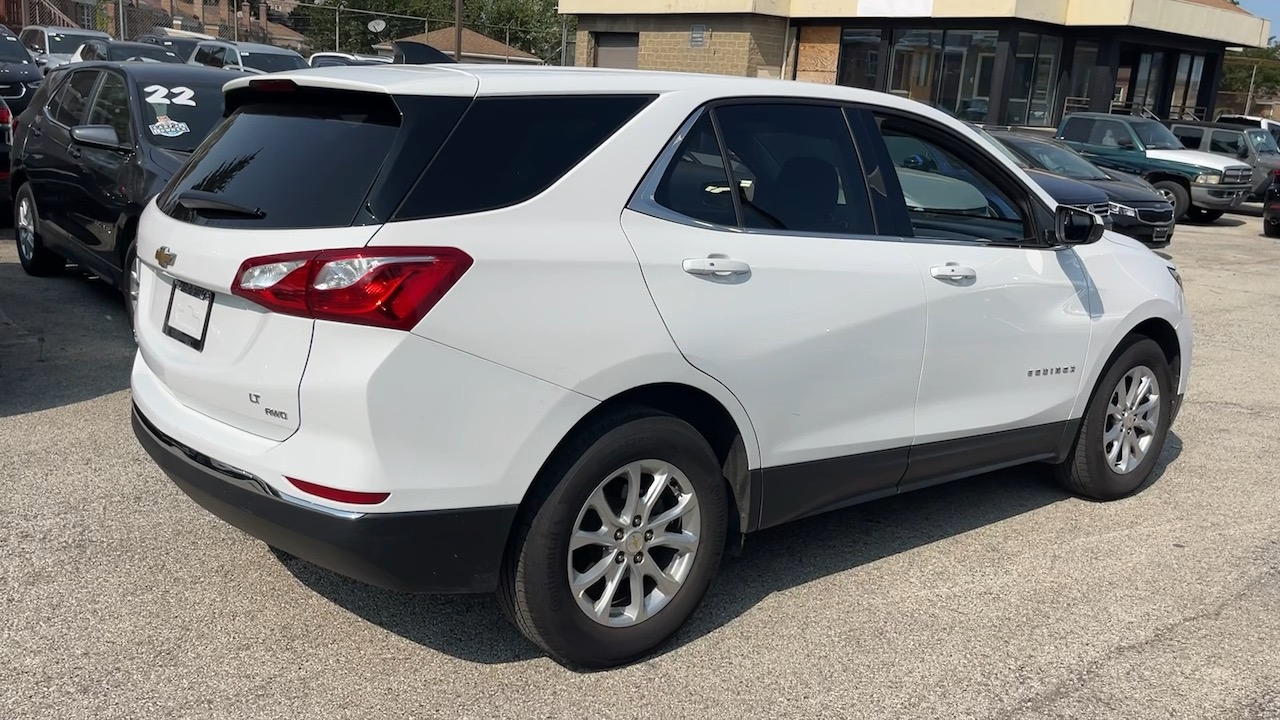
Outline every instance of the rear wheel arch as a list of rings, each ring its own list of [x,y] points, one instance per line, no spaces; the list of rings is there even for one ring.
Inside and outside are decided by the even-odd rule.
[[[609,427],[609,418],[631,416],[637,411],[652,410],[683,420],[693,427],[710,445],[722,469],[733,507],[730,513],[730,534],[754,529],[759,500],[752,495],[752,480],[746,443],[751,441],[723,403],[705,390],[682,383],[654,383],[632,388],[609,397],[577,421],[548,456],[521,501],[521,511],[537,511],[529,505],[539,502],[537,488],[547,467],[560,461],[567,448],[581,442],[583,432],[596,432]]]

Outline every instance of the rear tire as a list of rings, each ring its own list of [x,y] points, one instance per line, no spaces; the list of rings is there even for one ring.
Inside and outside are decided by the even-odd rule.
[[[1264,235],[1270,238],[1280,238],[1280,222],[1271,222],[1264,218],[1263,227]]]
[[[517,522],[504,563],[498,595],[505,613],[526,637],[561,664],[591,668],[613,667],[638,659],[668,640],[682,627],[702,599],[719,568],[726,540],[728,500],[720,465],[706,440],[687,422],[652,410],[632,410],[596,421],[572,438],[540,475]]]
[[[1135,493],[1147,482],[1163,448],[1171,421],[1172,401],[1177,390],[1170,367],[1160,346],[1149,338],[1134,335],[1126,339],[1112,363],[1099,381],[1088,406],[1067,459],[1055,468],[1058,481],[1072,493],[1099,501],[1115,500]]]
[[[1189,190],[1173,180],[1161,180],[1151,184],[1156,190],[1174,205],[1174,221],[1181,221],[1187,214],[1190,207],[1190,195]]]
[[[47,276],[57,274],[65,268],[66,262],[64,258],[44,247],[40,231],[40,223],[33,194],[28,183],[23,183],[18,190],[13,205],[14,226],[20,264],[25,272],[33,276]]]

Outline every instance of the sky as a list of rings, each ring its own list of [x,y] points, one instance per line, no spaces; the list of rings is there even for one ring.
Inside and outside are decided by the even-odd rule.
[[[1247,10],[1255,15],[1268,18],[1272,21],[1272,35],[1280,35],[1280,0],[1242,0],[1241,5]]]

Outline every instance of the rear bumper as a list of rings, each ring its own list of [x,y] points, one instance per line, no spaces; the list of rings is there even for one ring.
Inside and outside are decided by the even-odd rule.
[[[455,593],[489,592],[495,590],[506,541],[517,510],[516,506],[391,513],[354,513],[323,508],[283,496],[249,473],[238,473],[219,462],[173,440],[153,426],[135,404],[131,422],[138,441],[174,483],[205,510],[265,543],[332,571],[386,589],[408,592]]]

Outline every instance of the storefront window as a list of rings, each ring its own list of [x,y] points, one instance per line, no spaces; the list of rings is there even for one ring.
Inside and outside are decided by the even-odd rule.
[[[1088,111],[1094,73],[1099,71],[1098,67],[1099,47],[1098,42],[1088,41],[1077,41],[1073,57],[1071,87],[1064,104],[1064,113]],[[1100,70],[1106,73],[1106,68]]]
[[[1053,126],[1053,110],[1057,95],[1058,67],[1062,43],[1061,39],[1054,36],[1020,33],[1014,59],[1013,78],[1009,95],[1007,122],[1014,125],[1043,126]]]
[[[893,36],[893,50],[889,88],[891,93],[928,103],[933,101],[935,84],[942,48],[943,33],[939,31],[917,30],[895,30]]]
[[[878,76],[880,67],[881,31],[877,29],[843,29],[838,83],[842,85],[875,90],[879,88]]]
[[[937,105],[964,120],[980,123],[988,121],[990,110],[989,103],[994,71],[998,33],[993,31],[946,30],[942,58],[942,68],[937,95]]]

